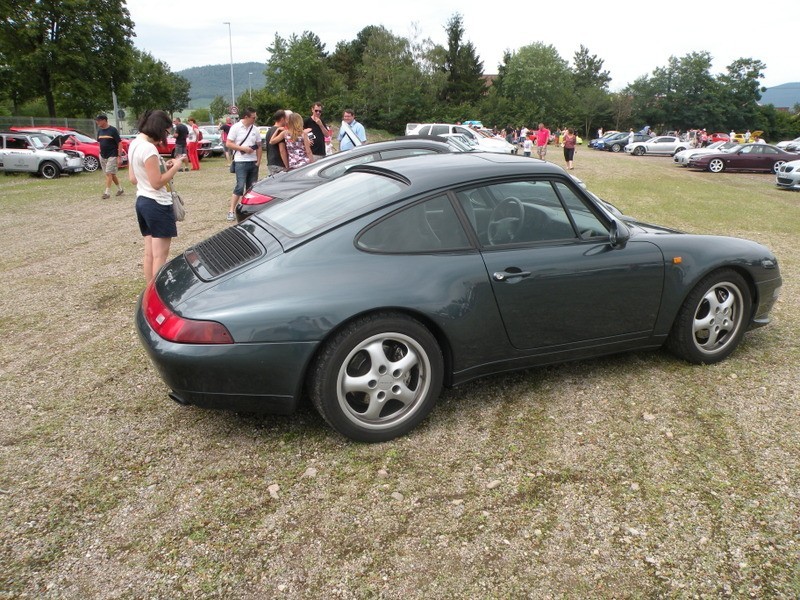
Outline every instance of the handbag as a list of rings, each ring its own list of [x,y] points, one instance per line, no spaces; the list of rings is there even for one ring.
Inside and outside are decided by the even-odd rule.
[[[171,194],[173,210],[176,222],[184,221],[186,216],[186,210],[184,202],[180,196],[172,187],[171,183],[167,183],[166,188]]]

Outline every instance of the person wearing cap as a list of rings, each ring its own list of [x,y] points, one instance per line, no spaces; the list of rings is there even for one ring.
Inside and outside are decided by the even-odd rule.
[[[118,130],[109,124],[106,114],[99,114],[95,119],[98,127],[97,138],[100,148],[100,162],[101,168],[105,176],[105,188],[102,198],[106,199],[110,198],[110,190],[113,183],[117,188],[116,196],[122,196],[124,191],[117,176],[118,168],[118,163],[121,145],[121,139]]]

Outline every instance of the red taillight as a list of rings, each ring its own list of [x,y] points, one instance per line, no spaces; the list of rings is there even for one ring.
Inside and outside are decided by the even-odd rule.
[[[267,203],[273,200],[275,198],[267,195],[263,195],[253,191],[250,191],[242,197],[241,204],[246,205],[258,205]]]
[[[150,282],[143,295],[142,308],[146,320],[157,334],[166,340],[178,343],[205,344],[232,344],[233,340],[231,335],[223,325],[214,321],[205,321],[186,319],[179,316],[170,310],[163,302],[156,291],[154,283]]]

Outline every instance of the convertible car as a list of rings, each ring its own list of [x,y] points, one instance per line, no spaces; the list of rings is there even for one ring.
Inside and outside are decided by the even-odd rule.
[[[249,219],[191,247],[165,265],[141,297],[135,318],[141,341],[178,403],[243,411],[290,413],[307,397],[333,429],[356,441],[380,442],[408,433],[430,413],[442,388],[494,373],[663,345],[690,363],[716,363],[734,351],[748,328],[766,325],[782,284],[777,258],[764,246],[742,239],[688,234],[640,222],[611,211],[555,164],[512,155],[483,153],[445,153],[377,162],[353,167],[345,175],[285,200],[274,200]]]

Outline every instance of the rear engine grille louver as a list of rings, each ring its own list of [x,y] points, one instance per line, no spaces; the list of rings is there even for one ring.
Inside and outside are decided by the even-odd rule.
[[[195,267],[202,266],[212,278],[219,276],[260,256],[262,252],[260,247],[256,244],[239,228],[233,227],[224,230],[210,238],[185,251],[190,263]]]

